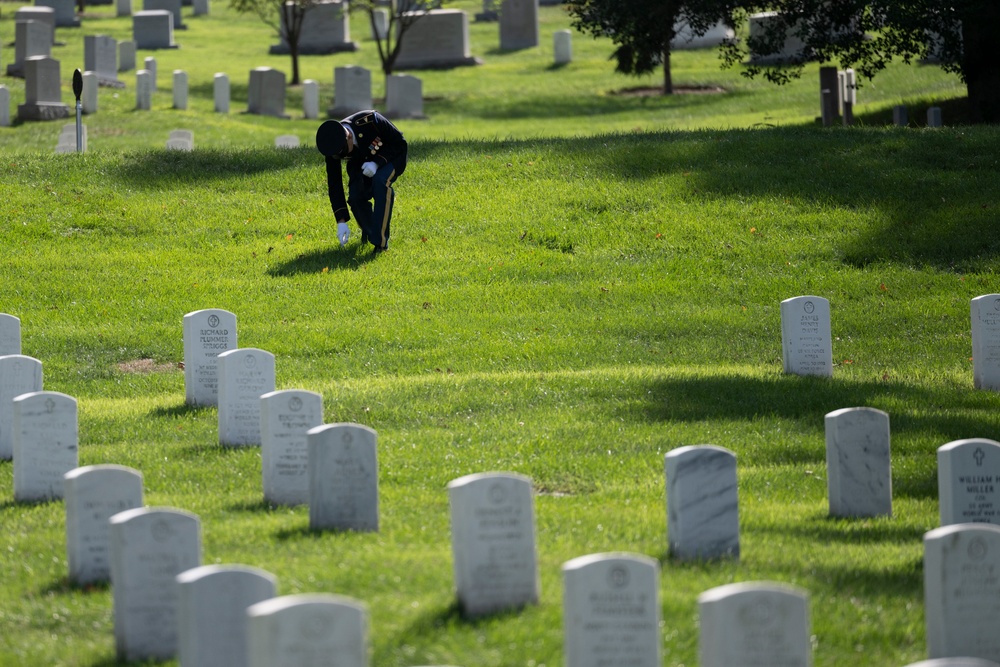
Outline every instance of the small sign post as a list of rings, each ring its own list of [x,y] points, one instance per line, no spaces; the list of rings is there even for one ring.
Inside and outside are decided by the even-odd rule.
[[[82,74],[80,70],[76,69],[73,76],[73,89],[76,99],[76,138],[77,152],[82,152],[82,110],[81,97],[83,86]]]

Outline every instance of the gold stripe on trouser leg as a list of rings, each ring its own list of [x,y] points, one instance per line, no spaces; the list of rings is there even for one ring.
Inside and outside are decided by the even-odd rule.
[[[383,217],[380,234],[381,238],[380,248],[386,247],[386,230],[389,223],[390,214],[392,207],[393,191],[391,186],[394,179],[395,171],[394,169],[386,180],[386,190],[387,188]]]

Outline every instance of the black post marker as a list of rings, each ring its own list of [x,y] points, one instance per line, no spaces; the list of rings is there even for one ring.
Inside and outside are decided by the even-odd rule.
[[[82,74],[80,70],[76,69],[73,76],[73,89],[76,99],[76,128],[77,152],[82,152],[82,121],[81,117],[82,111],[81,97],[83,86]]]

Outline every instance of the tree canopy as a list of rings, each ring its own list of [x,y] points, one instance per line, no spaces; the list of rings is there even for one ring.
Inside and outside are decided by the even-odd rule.
[[[766,10],[777,13],[766,33],[740,42],[733,42],[722,46],[727,65],[745,64],[748,53],[764,56],[781,51],[786,34],[798,38],[802,45],[790,61],[780,65],[747,64],[744,73],[749,76],[761,75],[779,84],[800,75],[804,62],[837,62],[842,68],[853,67],[863,78],[872,79],[896,57],[906,62],[935,62],[945,70],[958,74],[967,86],[970,118],[977,122],[1000,122],[1000,50],[995,45],[995,36],[1000,33],[1000,3],[995,0],[799,0],[740,1],[733,8],[733,20]]]
[[[805,62],[836,62],[841,68],[854,68],[862,78],[872,79],[897,57],[907,63],[932,62],[960,76],[968,88],[969,116],[975,122],[1000,122],[1000,48],[995,47],[995,36],[1000,34],[1000,1],[990,0],[571,0],[567,6],[577,30],[611,39],[616,46],[612,56],[620,73],[644,75],[663,65],[665,90],[668,94],[673,88],[670,73],[670,46],[679,25],[688,24],[693,34],[702,35],[720,20],[733,26],[745,25],[749,16],[766,11],[775,14],[764,33],[725,42],[721,47],[726,66],[742,66],[747,77],[763,76],[778,85],[801,75]],[[777,63],[763,57],[784,51],[786,37],[796,37],[801,46]]]
[[[573,27],[594,36],[610,38],[617,47],[611,56],[616,62],[616,71],[631,75],[645,75],[663,66],[664,94],[674,92],[670,68],[671,43],[677,35],[678,28],[685,25],[692,36],[701,36],[727,16],[728,4],[722,0],[571,0],[566,6],[573,19]]]

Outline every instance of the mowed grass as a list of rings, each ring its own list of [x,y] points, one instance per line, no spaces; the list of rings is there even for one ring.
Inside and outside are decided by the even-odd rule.
[[[143,472],[147,505],[183,508],[201,517],[205,563],[243,563],[275,573],[280,593],[331,592],[358,598],[369,607],[373,665],[553,666],[562,663],[561,563],[580,555],[611,551],[639,552],[661,560],[664,665],[697,665],[697,594],[732,581],[777,580],[809,592],[816,665],[900,666],[925,657],[921,536],[938,523],[935,449],[968,436],[1000,439],[1000,397],[973,389],[968,300],[997,290],[998,130],[988,127],[931,130],[880,127],[888,107],[903,100],[947,100],[959,95],[957,82],[932,68],[900,66],[861,92],[872,100],[864,128],[815,128],[815,77],[782,89],[717,70],[712,51],[678,54],[677,83],[726,86],[727,94],[658,98],[611,95],[611,91],[659,82],[612,75],[609,43],[574,35],[575,63],[559,71],[549,68],[551,31],[569,24],[559,8],[543,8],[543,47],[510,53],[496,51],[496,24],[470,26],[481,67],[423,74],[429,120],[400,122],[411,143],[410,167],[398,183],[391,251],[375,260],[355,237],[345,249],[336,244],[321,158],[310,146],[317,122],[241,115],[238,72],[266,63],[287,70],[287,57],[265,55],[274,39],[256,19],[236,17],[219,5],[177,36],[181,50],[157,54],[161,73],[184,67],[192,77],[192,110],[171,110],[169,87],[148,114],[134,112],[134,89],[101,91],[101,112],[88,118],[90,153],[52,155],[59,122],[1,127],[0,310],[21,317],[24,353],[43,361],[46,387],[79,399],[81,465],[118,462]],[[217,445],[217,412],[184,406],[182,317],[200,308],[224,308],[237,314],[240,344],[276,354],[278,389],[301,388],[322,393],[328,422],[364,423],[378,431],[381,530],[377,535],[309,531],[307,507],[270,507],[262,499],[259,448],[228,450]],[[66,580],[63,503],[15,504],[12,463],[0,463],[0,665],[115,665],[110,589],[72,587]],[[516,471],[534,480],[542,599],[540,605],[476,621],[461,618],[454,603],[446,484],[461,475],[486,471]],[[685,563],[668,558],[662,457],[677,446],[724,445],[738,456],[742,557],[737,561]],[[891,414],[894,516],[868,520],[833,520],[827,512],[823,416],[834,409],[871,405]],[[827,297],[833,310],[834,379],[804,378],[782,374],[779,302],[805,293]],[[356,54],[305,58],[304,77],[321,81],[324,107],[332,101],[332,67],[353,62],[375,67],[371,43]],[[231,71],[235,111],[225,117],[211,112],[211,75]],[[196,130],[193,154],[159,150],[175,126]],[[128,21],[95,17],[101,31],[126,38]],[[298,132],[303,149],[276,151],[273,137]],[[13,11],[2,12],[2,62],[7,63]]]
[[[325,199],[324,173],[315,150],[208,150],[9,156],[3,163],[3,309],[22,318],[24,352],[43,361],[46,387],[80,400],[80,464],[119,463],[143,471],[147,505],[181,507],[201,516],[205,563],[244,563],[276,573],[281,594],[323,591],[353,596],[369,606],[374,664],[553,665],[562,661],[560,564],[576,556],[605,551],[637,552],[662,559],[664,664],[697,665],[697,594],[732,581],[769,580],[795,584],[809,591],[817,665],[840,665],[862,653],[867,665],[902,665],[925,656],[920,536],[937,525],[935,449],[951,439],[998,436],[998,396],[972,389],[968,300],[996,290],[996,129],[822,131],[806,128],[631,134],[521,141],[413,142],[411,167],[400,181],[391,251],[376,260],[356,243],[337,246]],[[378,431],[382,528],[376,535],[309,531],[307,508],[268,507],[262,499],[259,449],[221,449],[215,410],[184,406],[181,320],[185,313],[212,306],[237,313],[241,347],[260,347],[277,355],[277,385],[322,392],[328,421],[364,423]],[[100,665],[114,662],[111,591],[67,584],[62,502],[26,505],[13,502],[11,463],[0,465],[4,546],[0,552],[2,665]],[[506,470],[530,476],[535,484],[542,604],[478,621],[463,620],[454,606],[446,484],[461,475]],[[742,553],[739,561],[686,564],[667,558],[663,456],[674,447],[719,444],[738,456]],[[884,409],[892,420],[894,517],[851,521],[827,517],[823,415],[853,405]],[[779,301],[802,294],[824,295],[832,303],[834,379],[801,378],[782,374]]]

